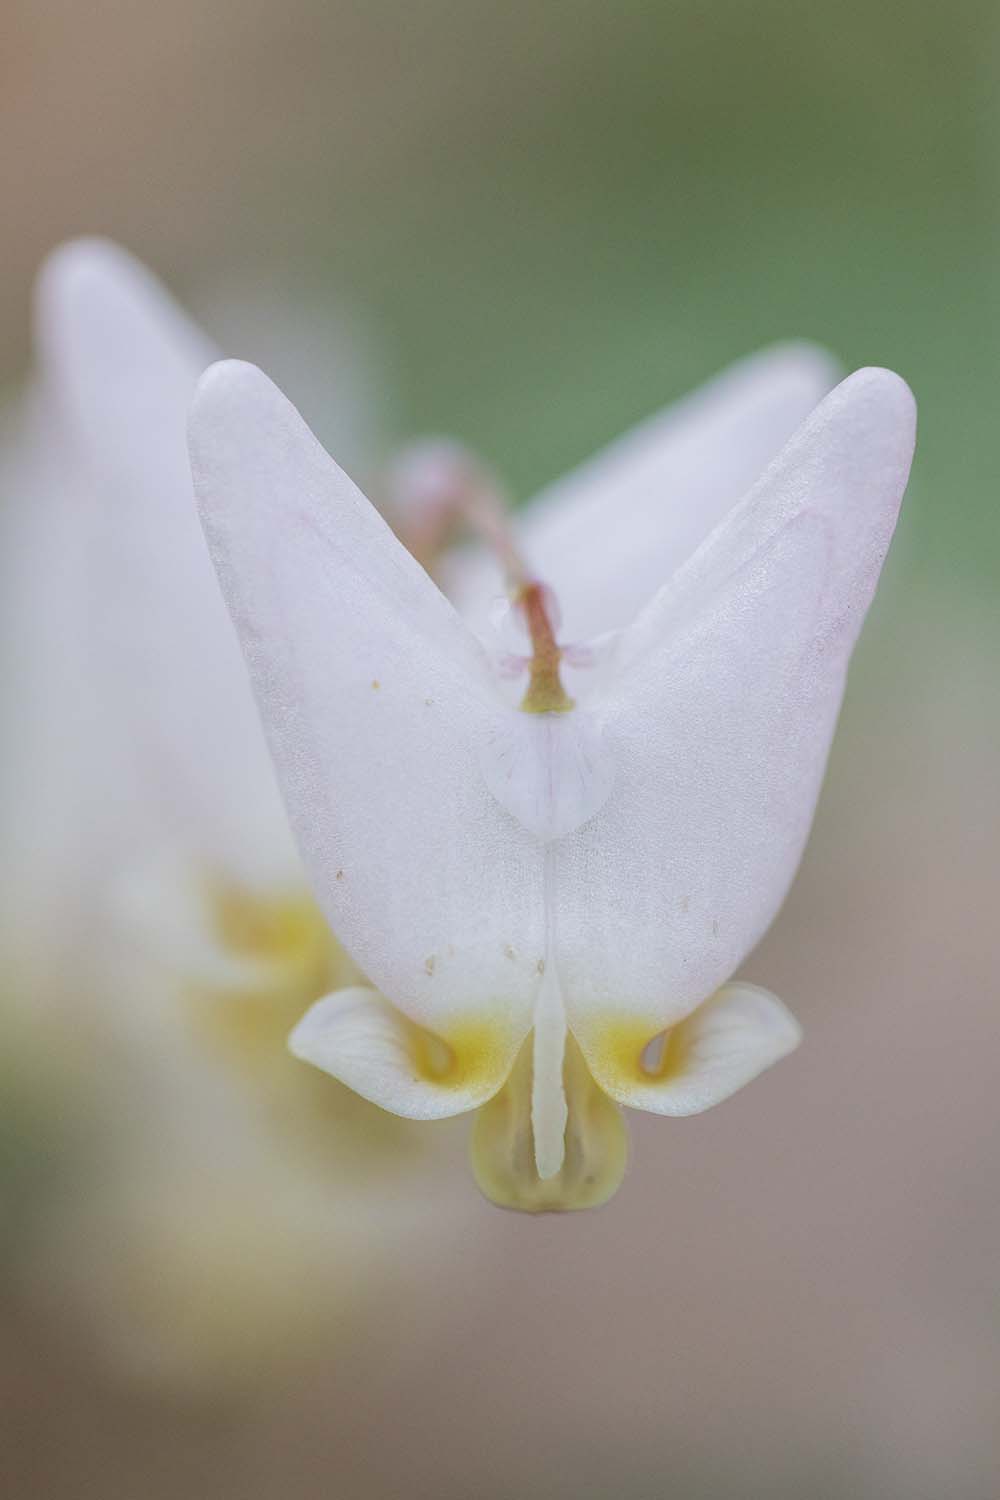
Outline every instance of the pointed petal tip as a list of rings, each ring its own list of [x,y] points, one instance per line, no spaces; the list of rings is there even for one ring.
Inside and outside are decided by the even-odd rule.
[[[803,432],[811,432],[814,438],[825,432],[831,445],[829,454],[838,456],[838,461],[853,466],[863,465],[868,485],[875,485],[887,505],[897,513],[907,484],[917,437],[917,411],[915,398],[906,381],[892,370],[881,367],[863,367],[844,379],[821,403]],[[863,476],[859,467],[859,483]]]
[[[915,427],[916,417],[916,400],[910,387],[901,376],[889,368],[876,366],[868,366],[860,368],[844,379],[832,394],[842,393],[842,399],[862,400],[881,407],[887,416],[893,416],[902,424],[909,424]]]
[[[300,446],[303,423],[294,407],[264,372],[250,362],[226,358],[209,365],[197,381],[187,417],[188,447],[197,502],[205,520],[210,513],[229,507],[236,498],[234,471],[253,464],[285,466],[287,449],[293,437]],[[241,506],[246,497],[240,494]]]
[[[229,399],[233,394],[248,395],[263,392],[274,392],[277,388],[259,367],[247,361],[233,358],[227,358],[216,361],[205,370],[197,383],[195,401],[199,403],[210,400]]]
[[[81,309],[101,301],[105,306],[110,302],[124,303],[148,294],[156,281],[145,266],[129,252],[112,240],[96,236],[84,236],[64,242],[51,251],[40,266],[35,285],[35,303],[38,317],[43,326],[51,316],[72,317]]]
[[[248,430],[255,430],[257,423],[280,409],[290,410],[290,404],[270,378],[254,364],[239,359],[223,359],[209,365],[197,381],[190,409],[188,427],[193,457],[201,450],[201,437],[219,421],[228,422],[238,419],[248,424]]]
[[[194,324],[151,270],[121,246],[100,237],[84,237],[65,242],[52,251],[40,268],[34,290],[35,336],[42,368],[68,398],[85,430],[92,427],[95,412],[103,411],[118,415],[125,430],[139,421],[164,433],[171,422],[180,422],[196,378],[216,353],[206,335]]]
[[[734,996],[738,993],[755,1010],[762,1028],[768,1032],[773,1046],[773,1061],[777,1061],[797,1049],[804,1037],[803,1027],[794,1014],[780,998],[764,987],[744,981],[735,981],[724,987],[728,996]]]
[[[110,239],[95,235],[74,237],[55,246],[43,260],[38,279],[60,286],[69,285],[81,278],[99,278],[110,275],[127,266],[133,267],[138,264],[126,250]]]

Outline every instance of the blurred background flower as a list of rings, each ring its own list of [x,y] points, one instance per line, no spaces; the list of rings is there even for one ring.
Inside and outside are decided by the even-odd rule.
[[[0,1382],[20,1439],[7,1456],[11,1493],[61,1497],[337,1495],[794,1496],[980,1500],[995,1490],[998,1297],[996,898],[1000,518],[992,462],[997,373],[998,15],[977,1],[838,7],[554,0],[546,6],[301,0],[75,6],[64,0],[7,1],[0,58],[0,186],[6,206],[0,365],[13,393],[29,362],[29,289],[39,262],[57,241],[84,231],[112,235],[151,263],[232,353],[264,362],[329,443],[340,400],[315,374],[323,309],[376,334],[376,433],[349,465],[378,464],[400,434],[450,432],[480,450],[517,495],[525,496],[730,360],[782,337],[814,338],[850,366],[883,362],[909,379],[921,408],[918,459],[885,582],[859,651],[815,833],[789,904],[747,971],[790,1000],[807,1032],[795,1061],[690,1131],[638,1129],[634,1168],[611,1209],[575,1222],[516,1221],[476,1201],[424,1261],[407,1233],[384,1233],[396,1267],[347,1339],[335,1328],[270,1386],[206,1411],[197,1359],[179,1361],[170,1396],[113,1372],[71,1313],[64,1272],[32,1255],[48,1304],[24,1293],[25,1245],[86,1192],[82,1158],[113,1183],[126,1142],[92,1107],[99,1072],[60,1031],[41,1046],[22,985],[5,1012],[1,1124],[6,1284]],[[180,1239],[198,1266],[222,1234],[207,1211],[181,1232],[167,1183],[146,1199],[148,1240]],[[300,327],[281,365],[250,318],[283,302]],[[165,1290],[165,1325],[201,1323],[196,1303]],[[102,1291],[112,1328],[125,1286],[114,1276]],[[104,1257],[73,1261],[93,1294]],[[457,1176],[462,1142],[442,1142]]]
[[[73,1127],[41,1159],[47,1168],[71,1153],[71,1170],[10,1221],[15,1263],[38,1304],[87,1325],[92,1344],[133,1376],[208,1393],[273,1376],[306,1345],[355,1328],[359,1309],[401,1265],[411,1264],[451,1220],[447,1197],[411,1193],[406,1170],[421,1156],[414,1133],[342,1088],[323,1088],[289,1057],[284,1039],[306,1007],[331,988],[359,977],[313,904],[276,787],[235,639],[215,584],[194,509],[185,435],[186,407],[213,348],[140,265],[106,241],[77,239],[48,257],[36,291],[37,372],[8,435],[7,677],[12,723],[0,797],[5,855],[0,953],[9,997],[11,1045],[23,1048],[26,1065],[11,1069],[38,1111],[53,1114],[65,1073],[72,1072]]]

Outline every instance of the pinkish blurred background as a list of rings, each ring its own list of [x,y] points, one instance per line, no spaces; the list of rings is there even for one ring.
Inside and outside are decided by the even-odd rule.
[[[480,448],[521,497],[738,355],[789,335],[822,341],[848,365],[889,364],[910,380],[921,408],[921,442],[899,537],[858,655],[815,831],[790,901],[745,973],[788,999],[807,1031],[796,1058],[706,1117],[666,1123],[633,1117],[634,1163],[619,1197],[602,1212],[559,1219],[510,1217],[479,1200],[466,1174],[462,1121],[422,1138],[365,1115],[328,1176],[324,1153],[341,1119],[309,1116],[310,1177],[293,1136],[241,1167],[239,1199],[221,1201],[193,1151],[174,1153],[168,1129],[137,1144],[148,1062],[89,1001],[43,1013],[21,978],[6,979],[0,1120],[0,1405],[6,1414],[3,1495],[61,1500],[451,1497],[887,1500],[987,1500],[998,1492],[1000,1023],[997,981],[1000,516],[993,459],[997,387],[1000,152],[996,12],[975,3],[818,7],[560,0],[550,5],[248,0],[205,5],[0,3],[0,193],[6,206],[0,371],[12,403],[30,363],[30,284],[47,251],[79,232],[114,237],[152,266],[230,352],[259,360],[283,383],[327,441],[376,470],[404,435],[447,431]],[[185,1082],[181,1091],[194,1138],[217,1127]]]

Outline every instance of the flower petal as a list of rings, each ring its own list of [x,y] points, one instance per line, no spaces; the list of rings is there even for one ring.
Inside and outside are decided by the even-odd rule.
[[[914,406],[906,385],[888,371],[868,370],[851,377],[826,399],[752,491],[622,637],[619,677],[604,700],[604,737],[619,769],[614,793],[594,819],[555,847],[560,964],[569,1021],[589,1056],[586,1033],[613,1013],[630,1015],[650,1035],[682,1018],[730,976],[770,924],[791,881],[807,837],[843,690],[848,658],[876,585],[907,478],[914,440]]]
[[[503,713],[480,646],[441,594],[267,378],[252,366],[227,362],[205,376],[192,412],[191,439],[195,479],[211,549],[244,647],[290,812],[317,894],[335,932],[373,983],[414,1019],[442,1031],[446,1023],[487,1007],[523,1037],[545,952],[541,846],[491,796],[479,767],[479,750]]]
[[[588,1057],[595,1079],[612,1098],[627,1106],[665,1115],[682,1116],[699,1113],[729,1097],[767,1068],[794,1050],[801,1040],[801,1027],[780,1000],[765,990],[744,982],[725,985],[658,1041],[657,1056],[651,1057],[651,1039],[622,1020],[612,1022],[601,1036],[592,1033]]]
[[[198,376],[214,356],[211,347],[147,271],[122,250],[98,240],[82,240],[62,246],[44,266],[37,289],[37,334],[49,414],[68,443],[67,468],[78,502],[70,519],[81,535],[93,699],[109,740],[129,749],[138,802],[156,810],[160,826],[248,878],[292,877],[296,860],[237,641],[206,551],[195,508],[185,441],[186,415]]]
[[[501,1088],[512,1065],[519,1041],[518,1034],[481,1016],[471,1016],[463,1022],[452,1021],[446,1032],[430,1032],[415,1024],[375,991],[359,986],[334,992],[313,1005],[288,1039],[293,1055],[324,1070],[366,1099],[400,1116],[423,1120],[443,1118],[477,1108]]]
[[[519,516],[519,536],[532,568],[555,589],[563,614],[563,639],[587,639],[627,624],[752,484],[837,378],[837,369],[827,352],[804,343],[771,348],[736,364],[684,400],[643,423],[537,497]],[[445,587],[467,619],[485,634],[491,600],[504,592],[504,580],[492,558],[467,551],[454,556],[444,574]]]

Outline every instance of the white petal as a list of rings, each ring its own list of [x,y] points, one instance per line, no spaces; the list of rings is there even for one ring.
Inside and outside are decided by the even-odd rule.
[[[289,404],[258,369],[231,363],[215,367],[202,382],[192,415],[191,438],[195,478],[211,548],[246,654],[290,812],[319,899],[334,930],[375,985],[413,1018],[441,1030],[485,1009],[524,1036],[545,950],[541,846],[502,809],[485,784],[477,757],[501,713],[483,653],[456,613],[347,477],[329,459]]]
[[[660,1040],[658,1057],[644,1067],[644,1049],[635,1040],[609,1033],[604,1045],[590,1048],[589,1059],[596,1081],[621,1104],[665,1115],[684,1116],[699,1113],[729,1097],[766,1069],[794,1050],[801,1040],[801,1027],[781,1001],[764,989],[745,983],[727,984]]]
[[[212,349],[145,269],[112,244],[79,240],[55,252],[42,271],[37,290],[38,339],[50,415],[70,445],[66,459],[78,506],[70,518],[83,537],[82,559],[95,712],[107,718],[106,735],[131,749],[140,797],[157,808],[162,826],[203,844],[205,856],[237,864],[247,879],[294,870],[292,846],[237,641],[208,558],[193,499],[185,436],[186,415],[198,376],[213,356]]]
[[[501,1088],[517,1051],[510,1039],[484,1034],[478,1044],[454,1050],[441,1039],[416,1026],[374,990],[356,987],[333,993],[313,1005],[288,1039],[291,1052],[297,1057],[324,1070],[373,1103],[396,1114],[422,1120],[443,1118],[475,1109]]]
[[[615,764],[604,743],[600,725],[584,709],[563,713],[525,713],[514,709],[501,718],[480,751],[480,763],[486,783],[501,805],[543,843],[561,838],[584,824],[600,810],[612,792]]]
[[[837,370],[826,352],[803,343],[771,348],[740,362],[678,404],[650,419],[538,496],[519,517],[519,536],[533,570],[554,587],[564,615],[562,638],[574,642],[626,625],[740,498],[835,381]],[[493,560],[476,552],[455,557],[444,575],[445,586],[469,621],[486,633],[490,600],[503,593],[504,581]]]
[[[605,739],[619,766],[614,795],[590,823],[555,847],[561,970],[570,1022],[577,1034],[612,1014],[641,1017],[650,1034],[681,1018],[731,975],[771,922],[794,874],[810,825],[843,690],[848,658],[876,584],[907,478],[914,440],[914,406],[906,385],[888,371],[856,373],[826,399],[755,488],[622,637],[623,673],[605,701]]]

